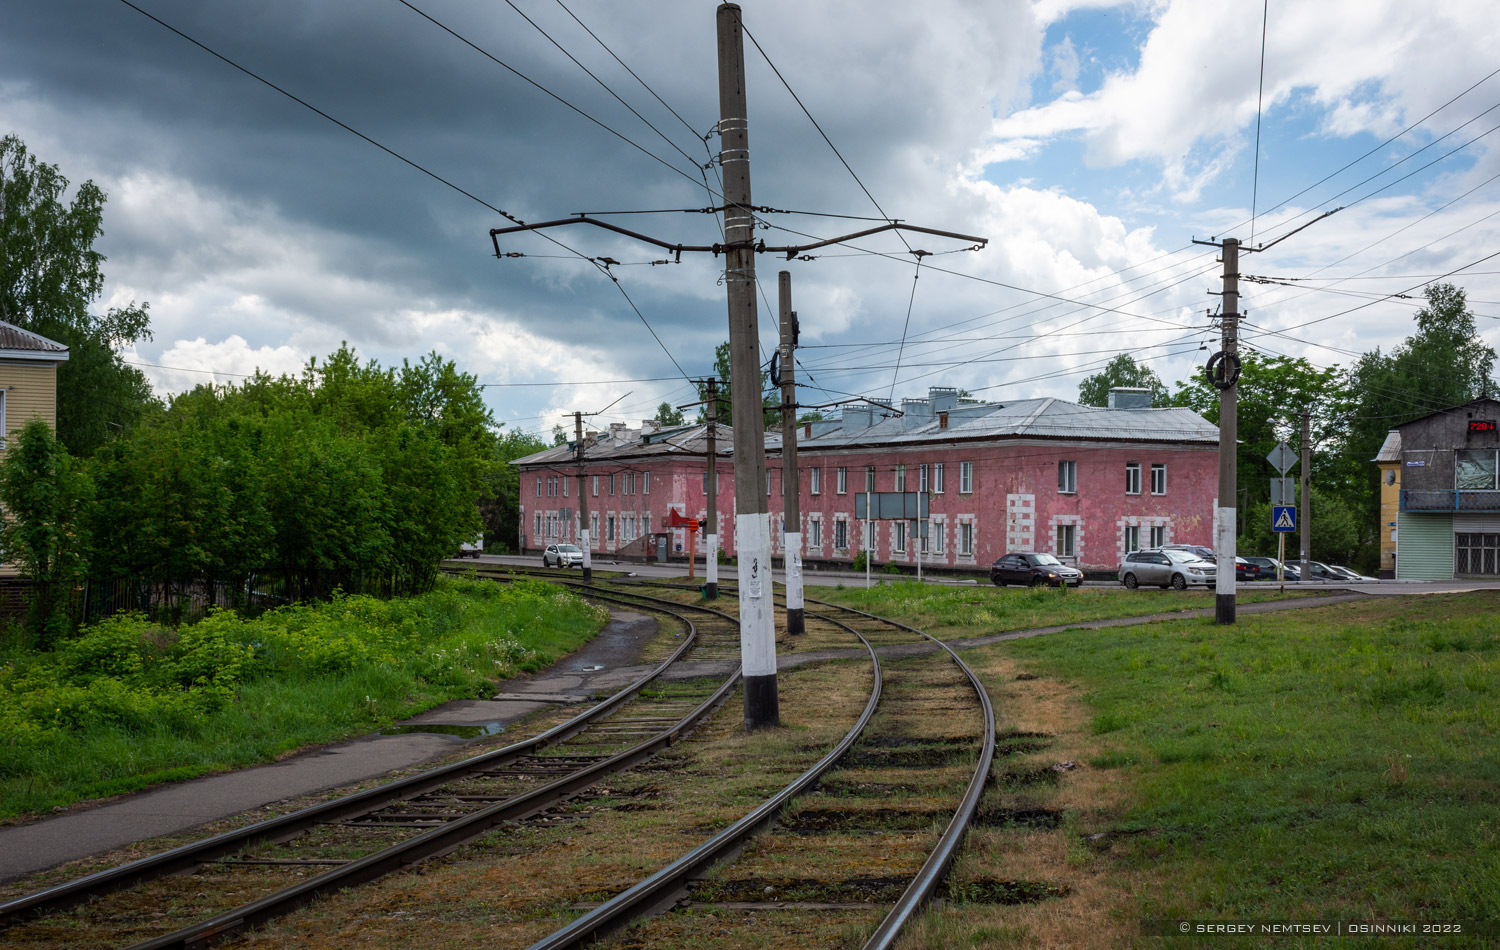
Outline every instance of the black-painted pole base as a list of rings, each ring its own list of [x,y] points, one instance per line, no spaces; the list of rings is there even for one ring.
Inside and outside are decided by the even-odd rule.
[[[1215,611],[1215,623],[1221,625],[1233,625],[1236,621],[1236,595],[1216,594]]]
[[[779,712],[776,673],[766,675],[743,677],[745,707],[745,723],[747,731],[779,726]]]
[[[704,587],[706,599],[711,600],[716,600],[718,596],[718,587],[717,582],[708,582]]]
[[[584,567],[582,570],[582,579],[585,584],[592,584],[592,571],[591,567]]]
[[[801,634],[805,632],[804,617],[804,608],[789,608],[787,611],[787,632],[790,634]]]

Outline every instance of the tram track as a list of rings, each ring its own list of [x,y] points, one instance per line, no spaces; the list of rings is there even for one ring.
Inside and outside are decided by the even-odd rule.
[[[111,899],[125,908],[115,937],[91,941],[97,945],[127,944],[136,950],[208,946],[289,912],[329,892],[367,882],[455,848],[501,824],[526,819],[589,788],[605,776],[633,766],[680,739],[720,705],[740,681],[738,670],[718,683],[691,680],[664,685],[657,682],[684,660],[737,656],[737,628],[734,618],[720,611],[639,594],[592,591],[592,598],[675,617],[684,627],[683,643],[646,675],[576,717],[522,742],[90,875],[0,904],[0,941],[28,946],[27,928],[46,929],[46,920],[59,911],[90,901],[89,918],[107,918]],[[265,892],[182,927],[138,939],[150,926],[130,910],[153,902],[149,895],[128,896],[152,888],[165,891],[163,903],[181,905],[166,878],[204,870],[240,873],[251,880],[210,888],[222,893]]]
[[[303,880],[180,929],[129,944],[133,949],[210,946],[313,901],[331,890],[369,881],[426,858],[446,854],[494,826],[536,816],[587,789],[605,775],[640,763],[690,730],[734,690],[737,672],[705,695],[684,693],[695,681],[645,691],[656,706],[640,706],[642,690],[677,663],[738,659],[737,621],[725,611],[620,589],[618,585],[651,586],[649,582],[615,581],[609,590],[587,585],[564,572],[506,570],[503,574],[556,580],[592,598],[643,609],[694,614],[684,643],[645,677],[581,715],[529,740],[447,767],[394,782],[0,905],[0,927],[167,875],[203,870],[271,875],[289,872]],[[913,628],[840,606],[808,599],[809,632],[858,640],[871,663],[871,691],[857,720],[820,760],[723,830],[534,944],[533,949],[585,946],[638,919],[693,903],[715,867],[754,846],[793,802],[799,815],[807,811],[817,788],[853,751],[900,747],[908,740],[870,728],[883,698],[881,649],[931,640],[938,648],[927,659],[899,661],[935,667],[950,658],[954,666],[944,687],[971,686],[983,721],[973,738],[972,773],[942,836],[910,875],[875,929],[866,947],[889,947],[913,913],[933,896],[973,817],[995,747],[993,711],[978,679],[949,648]],[[368,834],[374,834],[407,838],[357,858],[336,857],[343,833]],[[500,774],[528,789],[504,799],[492,790],[475,792],[473,783],[490,783]],[[898,706],[911,707],[922,683],[900,685]],[[888,702],[882,717],[897,733],[912,712],[892,712]],[[743,882],[758,874],[750,862],[729,865]],[[314,848],[310,856],[297,856],[286,848],[299,839]],[[314,824],[299,828],[298,815]]]

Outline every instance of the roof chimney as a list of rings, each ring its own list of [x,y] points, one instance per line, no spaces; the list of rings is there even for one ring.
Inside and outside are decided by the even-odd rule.
[[[1109,390],[1108,399],[1108,408],[1115,409],[1135,409],[1152,407],[1152,397],[1149,389],[1134,387],[1116,387]]]

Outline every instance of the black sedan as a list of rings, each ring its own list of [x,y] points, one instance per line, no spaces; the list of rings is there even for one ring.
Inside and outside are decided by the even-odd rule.
[[[990,570],[990,578],[997,587],[1012,584],[1031,586],[1049,585],[1056,588],[1061,585],[1080,586],[1084,580],[1081,572],[1064,564],[1051,554],[1026,552],[1013,552],[995,561]]]

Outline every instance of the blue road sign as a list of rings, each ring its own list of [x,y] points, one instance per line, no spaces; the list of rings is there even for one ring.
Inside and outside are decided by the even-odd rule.
[[[1295,506],[1272,506],[1272,532],[1292,532],[1296,530],[1297,510]]]

